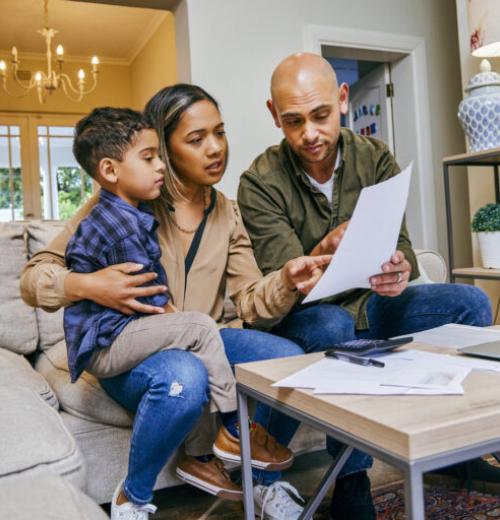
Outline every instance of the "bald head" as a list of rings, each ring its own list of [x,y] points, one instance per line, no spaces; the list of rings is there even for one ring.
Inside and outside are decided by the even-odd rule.
[[[272,75],[271,82],[271,96],[274,103],[279,105],[282,97],[286,98],[290,95],[300,95],[317,88],[325,89],[330,92],[333,96],[337,93],[338,87],[336,75],[331,65],[321,56],[309,53],[298,53],[285,58],[275,69]]]

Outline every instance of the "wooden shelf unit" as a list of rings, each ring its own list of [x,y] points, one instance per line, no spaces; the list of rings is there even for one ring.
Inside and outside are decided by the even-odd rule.
[[[443,159],[444,190],[445,194],[445,203],[447,226],[448,250],[450,277],[450,281],[454,282],[456,278],[470,278],[479,279],[500,280],[500,269],[489,269],[478,267],[472,267],[456,268],[454,265],[453,242],[453,233],[451,209],[450,194],[450,167],[462,166],[493,167],[495,198],[495,203],[500,203],[500,178],[499,174],[500,158],[500,148],[486,150],[477,152],[471,152],[447,157]]]

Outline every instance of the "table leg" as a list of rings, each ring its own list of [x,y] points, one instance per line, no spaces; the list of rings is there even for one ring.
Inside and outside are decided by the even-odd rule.
[[[333,483],[336,479],[340,471],[351,454],[354,448],[344,445],[335,458],[332,464],[324,476],[315,493],[308,502],[298,520],[307,520],[312,519],[313,515],[321,503],[324,497]]]
[[[246,520],[255,520],[253,493],[253,483],[251,465],[250,438],[249,434],[248,411],[247,396],[238,391],[237,395],[238,401],[238,408],[240,431],[240,439],[242,466],[242,485],[244,496],[244,512]]]
[[[423,486],[423,475],[421,471],[411,467],[406,471],[405,486],[405,510],[406,514],[405,518],[408,520],[425,520],[425,506]]]

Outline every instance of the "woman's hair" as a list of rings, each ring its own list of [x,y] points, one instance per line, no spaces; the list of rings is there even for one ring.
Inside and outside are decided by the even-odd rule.
[[[178,176],[172,167],[169,157],[169,146],[170,137],[176,129],[183,113],[191,106],[195,103],[203,100],[207,100],[219,110],[218,104],[214,98],[199,86],[180,83],[162,89],[158,92],[150,99],[145,108],[145,115],[157,131],[160,139],[160,153],[166,165],[165,186],[162,194],[168,204],[172,204],[174,200],[178,200],[183,198],[181,189],[182,183]]]

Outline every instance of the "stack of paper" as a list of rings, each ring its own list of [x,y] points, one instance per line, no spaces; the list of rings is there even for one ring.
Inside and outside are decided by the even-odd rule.
[[[311,389],[317,394],[358,394],[381,395],[444,395],[463,394],[462,383],[472,369],[500,371],[500,363],[470,358],[432,353],[414,350],[408,350],[376,357],[385,363],[385,367],[362,366],[331,358],[326,358],[272,385],[276,387],[299,388]]]
[[[440,347],[445,347],[460,348],[500,340],[500,330],[491,328],[473,326],[457,324],[448,324],[439,327],[412,334],[414,341]]]

